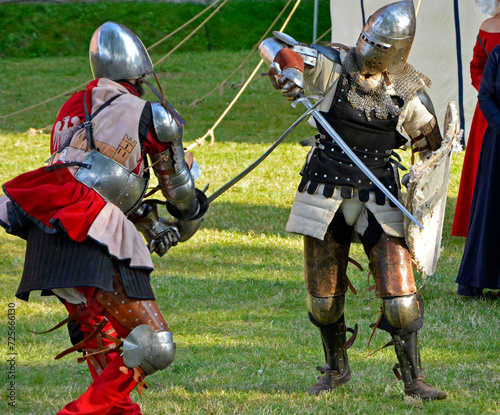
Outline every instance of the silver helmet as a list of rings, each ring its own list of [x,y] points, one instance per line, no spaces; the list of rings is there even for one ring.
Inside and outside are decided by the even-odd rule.
[[[100,26],[94,33],[90,42],[89,55],[90,65],[94,78],[104,77],[113,80],[127,79],[136,78],[153,72],[153,64],[147,51],[140,39],[130,29],[123,25],[115,22],[109,21]]]
[[[370,16],[361,33],[356,46],[356,60],[361,73],[371,75],[382,72],[387,69],[391,73],[399,73],[404,67],[412,45],[415,34],[416,22],[413,0],[406,0],[389,4],[381,8]]]

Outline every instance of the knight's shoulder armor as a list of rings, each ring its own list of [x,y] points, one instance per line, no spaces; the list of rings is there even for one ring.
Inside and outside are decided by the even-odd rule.
[[[153,120],[153,124],[157,137],[160,142],[165,142],[176,143],[182,140],[183,132],[183,125],[175,120],[171,113],[167,111],[163,105],[159,102],[150,102]]]
[[[293,50],[299,54],[307,65],[315,67],[318,53],[320,53],[330,60],[336,63],[341,63],[340,53],[338,49],[329,46],[315,45],[308,45],[297,41],[285,33],[273,31],[274,37],[264,40],[259,46],[259,51],[264,60],[270,65],[281,48],[287,47]]]

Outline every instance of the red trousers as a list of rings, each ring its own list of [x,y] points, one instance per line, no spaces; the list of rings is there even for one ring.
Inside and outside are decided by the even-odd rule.
[[[138,384],[134,377],[134,371],[129,369],[127,374],[119,368],[125,368],[121,352],[112,351],[86,360],[93,380],[88,388],[80,397],[66,405],[57,415],[141,415],[140,406],[130,400],[130,393]],[[114,288],[116,292],[112,294],[93,287],[82,287],[76,288],[86,296],[87,303],[80,311],[75,319],[80,325],[85,338],[93,332],[93,328],[101,322],[106,314],[109,321],[101,331],[113,337],[125,338],[135,326],[142,324],[148,324],[155,330],[169,330],[155,302],[150,300],[146,301],[128,298],[121,284],[121,278],[115,272]],[[102,339],[94,339],[84,348],[89,349],[98,349],[98,342],[105,346],[113,346],[114,342],[103,337]],[[63,301],[70,315],[78,311],[79,306]],[[129,317],[134,316],[134,324],[122,317]]]

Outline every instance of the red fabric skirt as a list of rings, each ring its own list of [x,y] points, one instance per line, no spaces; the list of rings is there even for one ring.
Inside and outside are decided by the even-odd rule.
[[[484,134],[488,125],[483,115],[480,110],[478,104],[476,107],[471,127],[465,155],[455,213],[451,234],[455,236],[467,236],[471,206],[475,183],[479,158]]]
[[[86,237],[93,222],[106,203],[98,193],[76,180],[66,167],[47,172],[44,167],[20,175],[5,184],[4,189],[9,198],[19,206],[30,218],[40,222],[48,228],[53,228],[56,223],[60,224],[71,239],[77,242],[82,242]]]

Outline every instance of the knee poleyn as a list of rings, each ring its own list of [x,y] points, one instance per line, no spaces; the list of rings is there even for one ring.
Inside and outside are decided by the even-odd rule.
[[[335,323],[341,317],[344,312],[345,295],[333,297],[315,297],[308,293],[307,296],[307,309],[318,323],[325,325],[329,325]]]
[[[128,336],[124,339],[123,348],[123,357],[125,365],[130,368],[140,367],[148,376],[159,370],[163,370],[171,364],[175,358],[176,346],[173,341],[173,337],[171,331],[154,331],[149,325],[140,325],[132,330]]]
[[[419,321],[423,321],[424,314],[423,299],[422,294],[418,293],[412,295],[400,297],[384,298],[382,307],[384,315],[391,326],[396,329],[402,330]]]

